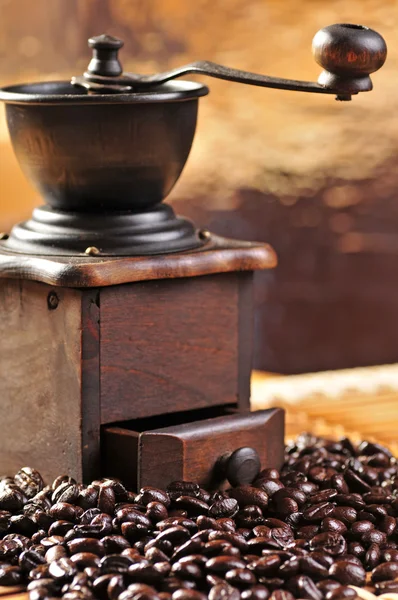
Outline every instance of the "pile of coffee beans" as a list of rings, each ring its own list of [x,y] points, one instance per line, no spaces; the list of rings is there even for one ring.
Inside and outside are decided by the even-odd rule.
[[[173,481],[165,491],[147,486],[137,494],[127,491],[120,481],[106,479],[83,486],[67,475],[59,477],[46,487],[38,471],[24,467],[13,477],[0,479],[0,585],[27,585],[31,600],[62,597],[67,600],[216,600],[291,600],[298,598],[313,600],[355,598],[357,594],[351,586],[371,585],[376,594],[398,593],[398,469],[396,460],[387,449],[375,443],[365,442],[356,447],[347,439],[331,441],[304,434],[286,448],[285,464],[280,472],[275,469],[264,469],[252,484],[210,493],[193,482]]]

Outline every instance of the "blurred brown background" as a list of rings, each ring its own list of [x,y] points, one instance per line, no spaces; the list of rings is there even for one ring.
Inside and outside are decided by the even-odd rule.
[[[269,241],[279,253],[279,267],[272,273],[257,274],[256,294],[256,367],[285,374],[398,361],[398,169],[398,0],[149,0],[0,0],[0,84],[25,80],[64,78],[83,72],[89,57],[85,39],[103,31],[124,38],[123,65],[127,69],[148,73],[203,58],[244,69],[299,79],[316,79],[319,73],[310,51],[312,37],[320,27],[336,22],[360,22],[378,30],[386,39],[390,53],[384,68],[373,77],[375,91],[355,97],[351,103],[336,103],[332,97],[253,88],[210,79],[211,95],[201,101],[198,133],[184,174],[169,198],[179,211],[194,218],[197,223],[227,236]],[[40,200],[18,168],[9,143],[3,112],[0,113],[0,230],[8,230],[15,221],[23,219]]]

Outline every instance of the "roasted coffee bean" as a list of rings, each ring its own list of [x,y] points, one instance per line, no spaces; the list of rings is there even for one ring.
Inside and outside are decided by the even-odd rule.
[[[366,553],[364,563],[366,570],[372,570],[379,564],[381,557],[381,552],[379,544],[372,543],[369,547]]]
[[[152,502],[157,502],[163,504],[166,508],[170,506],[170,498],[168,494],[162,490],[154,487],[146,486],[140,489],[139,495],[135,498],[135,503],[145,506]]]
[[[202,524],[204,519],[208,520],[209,518],[202,515],[197,518],[196,524],[193,520],[183,517],[179,516],[169,517],[157,523],[156,527],[161,531],[168,528],[176,526],[181,526],[187,529],[192,533],[196,533],[198,529],[207,529],[218,528],[213,521],[209,522],[205,521],[208,525],[207,527],[199,525]]]
[[[126,508],[128,507],[121,509],[116,512],[116,517],[117,521],[121,524],[127,522],[136,523],[134,524],[140,525],[149,529],[153,526],[149,518],[137,510],[133,508]]]
[[[255,505],[259,506],[264,511],[268,506],[268,496],[266,492],[261,489],[249,485],[245,485],[229,490],[229,495],[236,500],[240,506]]]
[[[69,521],[61,520],[59,520],[52,523],[48,531],[48,533],[50,537],[54,535],[57,536],[65,536],[66,533],[74,527],[74,524]]]
[[[24,467],[15,474],[14,480],[16,484],[25,495],[28,498],[32,498],[38,494],[44,487],[44,483],[42,478],[39,472],[29,467]]]
[[[252,533],[255,537],[266,537],[270,538],[272,529],[271,528],[266,526],[267,525],[261,525],[253,528]]]
[[[224,498],[213,503],[210,507],[208,511],[209,516],[215,518],[215,519],[232,517],[235,516],[239,509],[239,506],[237,500],[233,498]]]
[[[328,570],[323,564],[319,562],[310,555],[299,557],[300,570],[303,574],[307,575],[316,580],[328,577]]]
[[[310,549],[316,551],[322,551],[333,556],[338,556],[345,553],[347,548],[346,542],[344,538],[341,534],[330,532],[326,532],[316,535],[310,542]]]
[[[23,572],[28,572],[40,565],[46,562],[44,557],[36,551],[32,549],[29,549],[22,552],[19,556],[18,563]]]
[[[344,473],[344,478],[349,487],[350,491],[355,492],[362,493],[366,493],[371,490],[371,486],[367,483],[356,473],[353,470],[349,469]]]
[[[248,589],[242,591],[240,597],[243,600],[267,600],[270,596],[270,591],[263,585],[256,585]],[[283,598],[280,597],[275,600],[291,600],[290,596],[288,597],[289,592],[284,591],[279,589],[279,592],[286,594]],[[278,594],[278,590],[274,591]]]
[[[343,585],[348,585],[361,586],[365,585],[366,575],[365,569],[361,566],[349,561],[345,560],[338,560],[329,568],[329,576],[335,579]]]
[[[7,487],[3,488],[3,490],[0,486],[0,510],[9,511],[15,513],[19,512],[23,507],[25,498],[22,492],[18,488],[11,489]]]
[[[218,583],[211,588],[208,595],[208,600],[240,600],[241,597],[238,590],[226,583]]]
[[[208,538],[209,541],[219,540],[223,540],[228,542],[243,552],[247,552],[248,545],[244,537],[236,533],[231,533],[224,531],[215,531],[209,533]]]
[[[115,575],[115,576],[111,578],[108,584],[107,589],[107,595],[110,600],[117,600],[120,595],[127,589],[124,583],[123,576],[119,575]]]
[[[349,488],[347,484],[344,479],[343,475],[339,473],[336,474],[331,477],[331,488],[335,489],[338,493],[343,494],[348,494],[349,492]]]
[[[12,516],[9,520],[9,532],[15,533],[19,533],[25,536],[30,537],[38,530],[38,525],[31,519],[25,515],[18,515]]]
[[[185,580],[200,581],[203,576],[203,572],[201,568],[197,564],[193,562],[178,562],[174,563],[171,570],[172,574],[178,578]]]
[[[179,589],[172,594],[172,600],[206,600],[206,596],[200,592],[196,590],[183,589]]]
[[[230,584],[240,589],[255,585],[256,583],[256,578],[250,570],[246,568],[236,568],[226,572],[225,577],[226,581]]]
[[[166,506],[160,502],[154,501],[147,504],[146,517],[150,519],[152,523],[157,523],[164,520],[168,518],[168,512]]]
[[[77,501],[78,505],[86,511],[88,509],[95,508],[97,504],[98,498],[99,490],[93,486],[89,486],[84,489],[79,491],[79,493]]]
[[[305,481],[297,481],[296,486],[296,487],[307,495],[313,494],[319,490],[319,486],[316,484],[312,482],[304,480]]]
[[[357,512],[354,507],[346,506],[335,506],[331,512],[331,516],[339,520],[348,526],[356,521],[357,517]]]
[[[121,552],[127,548],[130,548],[130,543],[123,536],[119,535],[111,535],[102,537],[100,542],[103,547],[105,554],[115,554]]]
[[[395,531],[397,526],[397,519],[391,516],[385,516],[380,522],[378,527],[380,531],[384,532],[387,536],[392,536]]]
[[[61,557],[61,558],[53,562],[48,565],[48,573],[55,579],[64,582],[72,579],[77,572],[77,568],[69,558],[65,557]]]
[[[331,591],[333,590],[341,587],[341,584],[336,581],[337,580],[328,579],[324,579],[316,583],[317,588],[320,590],[324,597]]]
[[[77,538],[67,543],[68,551],[69,549],[70,554],[74,554],[83,552],[87,552],[95,554],[102,557],[105,552],[104,545],[102,541],[96,538]]]
[[[380,520],[387,516],[388,514],[387,508],[385,507],[386,506],[373,504],[374,505],[367,505],[365,509],[368,513],[372,514],[376,519]]]
[[[317,588],[313,581],[308,576],[304,575],[299,575],[294,577],[293,577],[287,581],[286,585],[288,589],[295,597],[300,598],[305,598],[311,600],[322,600],[322,594]]]
[[[41,543],[42,547],[43,546],[47,549],[54,546],[64,544],[65,540],[63,536],[55,535],[51,535],[53,536],[42,538]]]
[[[100,511],[107,514],[112,515],[114,511],[115,507],[115,494],[113,489],[110,485],[102,484],[99,490],[97,505]]]
[[[376,595],[387,594],[397,594],[398,592],[398,581],[384,581],[382,582],[377,582],[375,585],[375,591]]]
[[[321,504],[327,502],[334,501],[331,499],[336,496],[338,492],[332,488],[328,488],[314,492],[309,495],[308,502],[312,505],[317,504]]]
[[[167,486],[166,490],[170,498],[174,500],[181,496],[191,496],[195,497],[200,495],[200,487],[197,483],[182,481],[174,481]]]
[[[309,470],[308,475],[309,479],[325,488],[330,486],[326,485],[331,482],[331,478],[336,474],[336,470],[332,468],[317,466],[318,467],[313,467]]]
[[[269,498],[272,498],[275,493],[285,487],[281,481],[272,479],[257,479],[252,485],[261,489],[266,492]]]
[[[303,511],[303,517],[306,521],[313,522],[319,522],[327,517],[332,514],[335,509],[334,504],[329,502],[325,502],[320,504],[315,504]]]
[[[148,528],[139,524],[128,522],[126,522],[121,524],[121,530],[122,534],[126,537],[129,542],[133,544],[141,539],[148,534]]]
[[[185,556],[193,555],[194,554],[199,554],[203,550],[204,544],[199,540],[193,540],[191,539],[179,546],[175,551],[172,556],[172,561],[179,560]]]
[[[346,598],[354,600],[354,599],[358,598],[357,594],[355,590],[351,588],[346,586],[341,585],[326,594],[326,600],[342,600]]]
[[[208,560],[205,565],[206,571],[217,574],[225,575],[226,572],[235,569],[244,569],[246,565],[243,561],[237,558],[230,556],[217,556]]]
[[[141,582],[152,585],[156,585],[158,583],[162,580],[162,573],[157,570],[154,566],[149,564],[145,559],[141,560],[141,561],[131,565],[128,570],[128,579],[138,583]]]
[[[288,579],[298,574],[300,570],[300,560],[298,556],[293,556],[282,564],[278,571],[278,575],[284,579]]]
[[[165,540],[170,541],[174,545],[179,545],[187,541],[190,537],[190,532],[185,528],[181,526],[176,526],[165,529],[158,533],[156,537],[156,541],[161,541]]]
[[[334,497],[334,501],[340,506],[348,506],[353,508],[358,511],[362,510],[366,506],[360,494],[354,493],[348,494],[339,494]]]
[[[47,563],[54,562],[52,561],[57,560],[63,556],[67,556],[67,552],[64,546],[62,545],[56,545],[49,547],[46,551],[44,557]]]
[[[118,554],[104,556],[102,559],[101,558],[99,567],[102,574],[112,573],[116,574],[120,574],[127,573],[129,569],[134,563],[134,559],[124,555]]]
[[[367,545],[376,544],[380,545],[385,543],[387,539],[387,535],[385,533],[375,529],[367,532],[362,535],[361,540],[362,544]]]
[[[398,550],[396,549],[395,549],[388,548],[383,550],[382,555],[382,561],[385,562],[398,562]]]
[[[257,478],[260,479],[264,478],[278,480],[280,477],[280,473],[277,469],[273,468],[266,468],[262,470],[261,470]]]
[[[307,540],[311,540],[315,535],[319,533],[319,525],[306,525],[297,529],[296,534],[298,537]]]
[[[260,578],[259,580],[261,584],[266,586],[267,589],[271,592],[275,590],[281,589],[281,588],[284,584],[284,580],[278,577],[273,577],[275,578]]]
[[[23,580],[23,575],[20,567],[16,566],[13,566],[9,564],[0,563],[0,586],[11,586],[20,584]]]
[[[374,583],[382,581],[393,580],[398,578],[398,563],[394,562],[386,562],[379,565],[373,569],[371,577],[372,582]]]
[[[77,485],[72,483],[64,482],[54,490],[52,494],[51,499],[53,503],[62,502],[74,504],[77,500],[79,495],[79,489]]]
[[[240,557],[241,553],[239,549],[228,542],[224,540],[213,540],[205,544],[202,550],[203,555],[209,558],[222,554],[224,555]]]
[[[281,558],[276,554],[269,554],[271,555],[264,556],[250,563],[249,568],[259,577],[271,577],[275,576],[278,572],[279,568],[281,564]]]
[[[288,497],[284,497],[279,500],[274,502],[275,509],[279,516],[286,517],[294,513],[297,513],[299,509],[297,502],[293,499]]]
[[[240,527],[246,527],[250,529],[260,525],[264,522],[264,518],[260,507],[253,505],[247,505],[236,514],[235,519],[237,523]]]
[[[50,516],[51,516],[57,520],[64,520],[74,522],[76,518],[76,509],[77,507],[71,504],[63,502],[55,503],[51,508],[49,512]]]
[[[363,534],[374,529],[375,527],[373,523],[369,521],[363,520],[355,522],[351,525],[349,534],[350,538],[357,540],[361,540]]]
[[[286,487],[275,493],[273,497],[273,501],[275,504],[279,503],[282,499],[286,499],[286,498],[294,500],[297,505],[301,506],[305,503],[307,498],[305,493],[293,487]]]
[[[360,559],[364,558],[366,554],[366,551],[364,547],[359,542],[355,541],[349,543],[347,549],[348,553]]]
[[[334,532],[344,534],[347,532],[347,526],[343,522],[338,519],[334,517],[327,517],[322,520],[321,527],[321,532]]]
[[[330,566],[334,563],[334,558],[332,558],[332,556],[321,551],[313,551],[315,552],[311,552],[310,556],[329,570]]]
[[[79,553],[73,554],[70,558],[73,564],[74,564],[80,569],[84,569],[88,567],[99,567],[100,562],[100,558],[95,554],[88,552],[81,552]]]
[[[281,589],[282,590],[274,590],[270,596],[270,600],[294,600],[294,596],[289,592]]]
[[[156,538],[152,540],[144,538],[138,542],[136,542],[135,547],[141,554],[145,553],[152,548],[155,547],[159,549],[167,555],[171,557],[174,550],[174,547],[172,542],[166,539],[160,540]],[[121,554],[123,554],[127,551],[125,551]],[[137,545],[140,544],[140,547]]]
[[[175,501],[175,505],[179,508],[186,510],[189,516],[197,516],[203,514],[208,514],[209,509],[209,505],[205,502],[196,497],[188,496],[179,496]]]

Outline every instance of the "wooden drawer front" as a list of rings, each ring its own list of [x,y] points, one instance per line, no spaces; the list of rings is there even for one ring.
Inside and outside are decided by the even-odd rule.
[[[105,475],[118,477],[126,483],[136,489],[144,485],[164,487],[171,481],[184,479],[197,482],[210,488],[221,483],[213,478],[215,464],[219,456],[243,446],[255,447],[260,456],[262,467],[281,467],[284,453],[284,412],[280,409],[270,409],[261,411],[223,416],[185,424],[141,432],[133,431],[119,427],[106,427],[103,433],[102,444]]]
[[[239,327],[251,330],[251,322],[239,316],[239,298],[248,297],[247,289],[251,288],[251,274],[232,273],[185,279],[149,281],[111,287],[101,291],[101,321],[100,325],[101,347],[101,420],[102,424],[180,411],[192,410],[216,405],[237,404],[239,395],[242,402],[248,402],[251,353],[251,336],[246,334],[247,341],[238,352]],[[246,313],[252,309],[248,302],[243,308]]]

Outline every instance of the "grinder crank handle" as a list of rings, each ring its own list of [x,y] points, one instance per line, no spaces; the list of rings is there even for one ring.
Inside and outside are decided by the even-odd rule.
[[[313,40],[312,48],[315,59],[324,69],[317,82],[311,82],[286,79],[253,73],[228,67],[209,61],[197,61],[162,73],[147,75],[128,73],[122,74],[122,69],[117,55],[124,42],[110,36],[99,36],[88,41],[94,53],[93,58],[84,76],[73,78],[72,83],[83,86],[95,93],[106,91],[122,92],[141,91],[189,74],[199,74],[240,83],[257,86],[314,93],[334,94],[340,100],[350,100],[352,94],[373,89],[369,75],[379,69],[384,64],[387,53],[386,43],[379,33],[362,25],[336,24],[324,28],[317,32]]]

